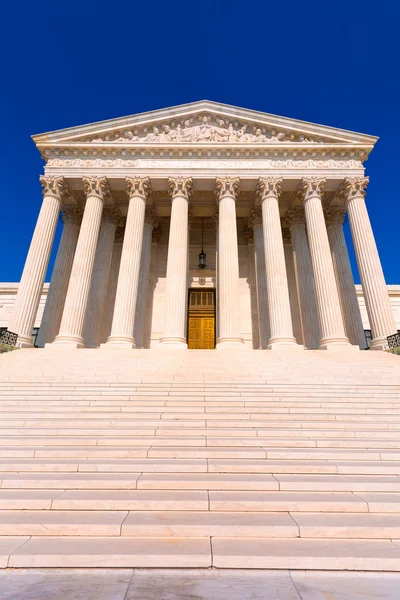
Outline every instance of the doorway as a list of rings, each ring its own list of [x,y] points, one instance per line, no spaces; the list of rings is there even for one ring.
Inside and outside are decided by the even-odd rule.
[[[196,290],[190,289],[189,294],[188,319],[188,349],[215,349],[215,290]]]

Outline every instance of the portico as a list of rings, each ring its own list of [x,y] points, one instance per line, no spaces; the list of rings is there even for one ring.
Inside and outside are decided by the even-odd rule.
[[[30,247],[9,329],[18,333],[21,346],[32,347],[31,335],[60,212],[64,225],[38,340],[51,350],[62,347],[183,348],[191,347],[190,332],[203,327],[200,318],[211,319],[206,303],[188,328],[189,291],[210,291],[215,299],[214,317],[215,347],[290,349],[346,349],[364,347],[362,325],[343,230],[343,217],[347,212],[373,338],[371,348],[384,349],[387,336],[397,331],[365,202],[367,183],[363,164],[376,141],[374,137],[205,101],[35,136],[34,140],[46,163],[43,185],[43,203]],[[202,236],[207,268],[198,267]]]

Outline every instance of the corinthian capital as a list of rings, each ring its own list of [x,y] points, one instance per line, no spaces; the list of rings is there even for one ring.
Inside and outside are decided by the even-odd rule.
[[[176,177],[178,178],[169,178],[168,183],[168,188],[170,196],[173,198],[176,196],[181,196],[189,200],[192,193],[192,178]]]
[[[342,207],[338,207],[332,206],[334,207],[328,207],[324,210],[325,218],[327,226],[330,226],[336,224],[343,225],[344,219],[345,211]]]
[[[62,201],[71,194],[70,189],[64,177],[48,176],[40,176],[40,182],[42,186],[42,192],[43,196],[52,196]]]
[[[342,188],[345,194],[346,201],[359,196],[365,197],[366,193],[366,189],[369,182],[369,177],[360,177],[356,178],[345,178],[342,185]]]
[[[110,187],[108,181],[106,177],[101,177],[92,175],[94,176],[84,177],[82,178],[84,191],[86,197],[91,196],[96,196],[105,201],[111,194]]]
[[[304,207],[301,205],[295,205],[288,209],[286,216],[286,220],[288,227],[299,224],[304,225],[305,223],[305,216]]]
[[[249,215],[248,222],[249,227],[254,228],[254,226],[262,224],[262,215],[260,207],[254,206],[250,209]]]
[[[216,178],[215,187],[215,192],[218,200],[225,196],[229,196],[235,198],[239,189],[239,182],[240,182],[239,178],[225,177],[227,178]]]
[[[259,178],[256,191],[256,197],[261,204],[265,199],[273,197],[274,198],[279,198],[282,190],[282,178],[277,178],[270,177],[268,178]]]
[[[298,197],[305,202],[311,198],[316,197],[322,198],[323,193],[326,180],[325,178],[312,177],[308,178],[303,178],[300,182],[298,186]]]
[[[102,218],[105,223],[106,222],[112,223],[116,225],[120,225],[121,219],[121,215],[120,211],[117,206],[113,206],[108,205],[103,208]]]
[[[134,177],[132,178],[126,178],[126,187],[128,194],[129,198],[134,196],[138,196],[142,198],[147,201],[150,195],[151,191],[151,186],[149,177]]]
[[[82,207],[75,205],[69,204],[71,205],[63,205],[61,209],[61,218],[63,223],[69,223],[80,224],[83,215],[83,211]]]

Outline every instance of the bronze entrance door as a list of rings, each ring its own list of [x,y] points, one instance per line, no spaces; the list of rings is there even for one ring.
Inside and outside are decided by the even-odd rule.
[[[200,291],[190,290],[189,295],[188,324],[188,349],[215,349],[215,290]]]

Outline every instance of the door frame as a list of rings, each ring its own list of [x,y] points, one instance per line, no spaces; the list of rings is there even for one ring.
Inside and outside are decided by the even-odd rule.
[[[209,288],[192,287],[188,288],[187,301],[187,321],[186,325],[187,335],[187,346],[189,350],[189,329],[190,307],[190,296],[191,292],[212,292],[214,299],[214,311],[213,315],[214,321],[214,349],[215,351],[216,347],[216,313],[217,315],[216,306],[216,288]]]

